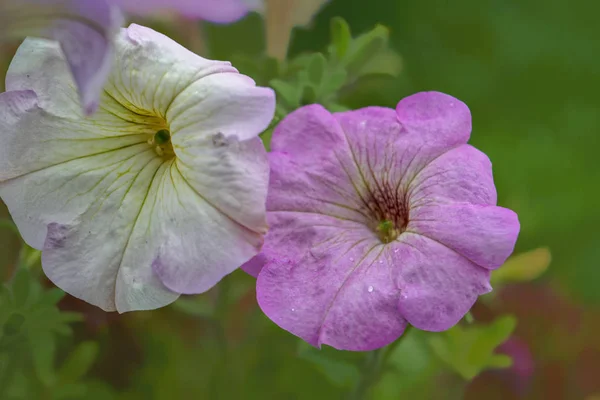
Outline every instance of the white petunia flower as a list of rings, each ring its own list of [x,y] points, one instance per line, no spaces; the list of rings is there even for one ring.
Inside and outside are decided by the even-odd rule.
[[[163,35],[144,27],[133,25],[122,30],[115,43],[115,61],[96,114],[85,119],[78,104],[76,87],[70,74],[63,68],[64,56],[56,42],[39,39],[27,39],[18,50],[7,74],[7,92],[0,94],[0,193],[27,244],[42,251],[42,265],[47,276],[66,292],[108,311],[127,311],[158,308],[176,300],[180,293],[199,293],[207,290],[258,252],[266,232],[265,206],[268,178],[268,164],[265,151],[257,135],[268,126],[274,113],[274,94],[270,89],[256,87],[251,79],[238,73],[229,63],[202,59]]]

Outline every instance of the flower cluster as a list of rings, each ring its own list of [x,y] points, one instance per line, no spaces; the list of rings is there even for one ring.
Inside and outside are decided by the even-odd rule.
[[[418,93],[400,101],[395,109],[373,107],[333,114],[320,105],[305,106],[288,115],[275,129],[268,155],[258,135],[270,125],[276,108],[273,90],[256,86],[252,79],[241,74],[229,63],[201,58],[160,33],[135,24],[119,31],[120,20],[114,6],[142,13],[164,8],[165,2],[127,0],[95,1],[59,1],[64,15],[38,36],[56,40],[27,38],[19,48],[6,75],[6,92],[0,95],[0,194],[27,244],[42,251],[42,266],[49,279],[68,293],[108,311],[146,310],[165,306],[184,294],[203,293],[240,266],[257,278],[257,300],[264,313],[278,325],[317,347],[323,344],[347,350],[371,350],[398,339],[409,323],[422,330],[438,331],[450,328],[466,314],[479,296],[490,291],[490,271],[502,265],[513,250],[520,229],[516,213],[498,206],[490,161],[482,152],[467,144],[471,131],[471,115],[465,103],[439,92]],[[262,5],[239,0],[182,1],[167,4],[187,15],[219,22],[231,22]],[[312,1],[311,14],[323,1]],[[6,2],[0,9],[14,11]],[[41,7],[50,17],[55,11]]]

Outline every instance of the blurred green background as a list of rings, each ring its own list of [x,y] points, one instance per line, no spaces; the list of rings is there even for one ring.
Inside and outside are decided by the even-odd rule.
[[[74,333],[57,337],[49,354],[48,346],[20,345],[0,340],[0,376],[6,376],[7,361],[2,358],[2,345],[21,351],[18,374],[0,381],[0,389],[10,381],[21,398],[152,399],[406,399],[600,399],[600,234],[599,188],[600,172],[596,159],[600,143],[600,35],[597,19],[600,3],[523,0],[424,0],[413,2],[394,0],[334,0],[318,14],[311,26],[295,30],[289,56],[325,50],[330,42],[330,19],[341,15],[357,35],[381,24],[389,28],[391,46],[403,59],[399,76],[383,83],[378,78],[359,82],[343,98],[344,105],[354,108],[370,105],[394,106],[400,98],[421,90],[443,91],[464,101],[473,113],[472,143],[491,157],[501,205],[518,212],[522,229],[515,254],[527,253],[510,266],[516,270],[543,269],[548,263],[546,250],[526,253],[538,248],[548,248],[553,258],[545,274],[533,280],[498,278],[493,294],[482,297],[472,311],[475,323],[466,323],[447,334],[426,334],[412,329],[387,353],[346,353],[327,348],[318,352],[273,324],[259,312],[254,298],[253,279],[238,270],[207,294],[183,299],[164,309],[123,315],[107,314],[68,296],[58,303],[61,310],[79,313],[80,322],[69,323]],[[227,59],[243,56],[260,58],[264,44],[261,18],[254,14],[231,26],[204,26],[211,57]],[[7,282],[18,262],[31,255],[20,251],[19,236],[7,229],[0,232],[2,278]],[[22,280],[31,293],[51,288],[35,265]],[[513,356],[512,368],[504,368],[482,359],[494,352]],[[162,20],[148,22],[185,43],[187,35]],[[4,46],[4,62],[10,59],[14,46]],[[512,319],[498,319],[502,314],[516,317],[516,327],[511,335]],[[41,331],[34,323],[30,332]],[[29,341],[43,340],[32,334]]]

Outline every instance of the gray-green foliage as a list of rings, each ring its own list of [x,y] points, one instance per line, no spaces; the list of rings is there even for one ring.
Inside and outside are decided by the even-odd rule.
[[[401,58],[389,45],[389,30],[380,24],[360,35],[352,37],[350,28],[343,18],[335,18],[331,20],[330,32],[331,42],[324,52],[309,52],[303,53],[283,62],[264,56],[258,56],[238,53],[232,57],[235,65],[242,72],[252,77],[260,84],[271,86],[277,92],[277,107],[276,118],[280,119],[292,111],[306,104],[318,103],[333,112],[349,110],[344,103],[344,97],[356,90],[358,86],[376,81],[382,84],[388,79],[398,76],[401,69]]]
[[[466,380],[471,380],[487,368],[506,368],[511,366],[512,361],[509,356],[495,353],[496,348],[508,339],[516,327],[516,319],[511,316],[504,316],[499,318],[487,325],[473,324],[457,325],[447,331],[430,337],[429,343],[434,352],[438,357]]]
[[[353,86],[357,85],[361,79],[367,79],[377,76],[395,77],[400,71],[401,65],[400,56],[389,47],[389,30],[383,26],[379,25],[367,32],[356,37],[352,37],[350,28],[343,18],[334,18],[331,22],[330,32],[331,42],[325,53],[311,53],[301,54],[281,66],[277,77],[271,79],[269,83],[276,91],[278,95],[278,115],[282,116],[303,105],[317,103],[332,111],[343,111],[348,109],[343,103],[342,98],[345,92],[353,90]]]
[[[81,320],[81,316],[76,313],[60,311],[56,305],[64,296],[64,292],[57,288],[45,289],[40,283],[38,278],[33,276],[27,268],[20,267],[10,282],[0,287],[0,399],[77,399],[88,394],[88,383],[83,379],[97,357],[98,346],[95,342],[82,341],[67,352],[66,358],[58,365],[56,358],[58,346],[62,339],[71,335],[71,324]]]

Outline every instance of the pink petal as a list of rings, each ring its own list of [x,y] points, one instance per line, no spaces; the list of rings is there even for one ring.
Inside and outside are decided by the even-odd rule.
[[[422,137],[429,143],[435,142],[443,144],[446,148],[466,143],[470,137],[471,127],[471,116],[468,107],[458,99],[440,92],[421,92],[400,100],[396,109],[399,120],[406,130]]]
[[[501,266],[513,251],[518,235],[520,227],[517,215],[512,211],[502,207],[455,203],[446,205],[426,205],[412,210],[408,229],[437,241],[462,255],[480,266],[492,269]]]
[[[352,157],[351,152],[343,132],[332,115],[319,105],[311,105],[298,110],[289,115],[275,130],[271,144],[272,152],[268,155],[271,167],[269,194],[266,207],[270,211],[293,211],[312,212],[366,223],[362,209],[363,205],[357,192],[361,187],[361,178]]]
[[[441,155],[429,164],[412,180],[409,188],[411,207],[416,207],[420,205],[432,202],[446,203],[457,202],[466,202],[474,204],[491,205],[496,205],[497,196],[492,174],[491,162],[485,154],[469,145],[462,145]]]
[[[271,245],[263,251],[267,262],[257,278],[257,298],[261,308],[275,323],[317,347],[326,344],[339,349],[354,350],[370,350],[389,344],[403,333],[407,322],[398,314],[396,306],[399,293],[393,281],[391,266],[380,256],[384,247],[370,238],[370,232],[353,223],[344,223],[325,216],[276,212],[269,215]]]
[[[393,262],[398,266],[395,270],[397,283],[401,294],[398,301],[398,309],[402,316],[407,319],[410,324],[422,330],[435,331],[442,331],[448,329],[457,323],[469,310],[480,295],[492,291],[489,282],[489,272],[471,262],[457,253],[430,239],[409,233],[401,235],[400,243],[393,245]]]

